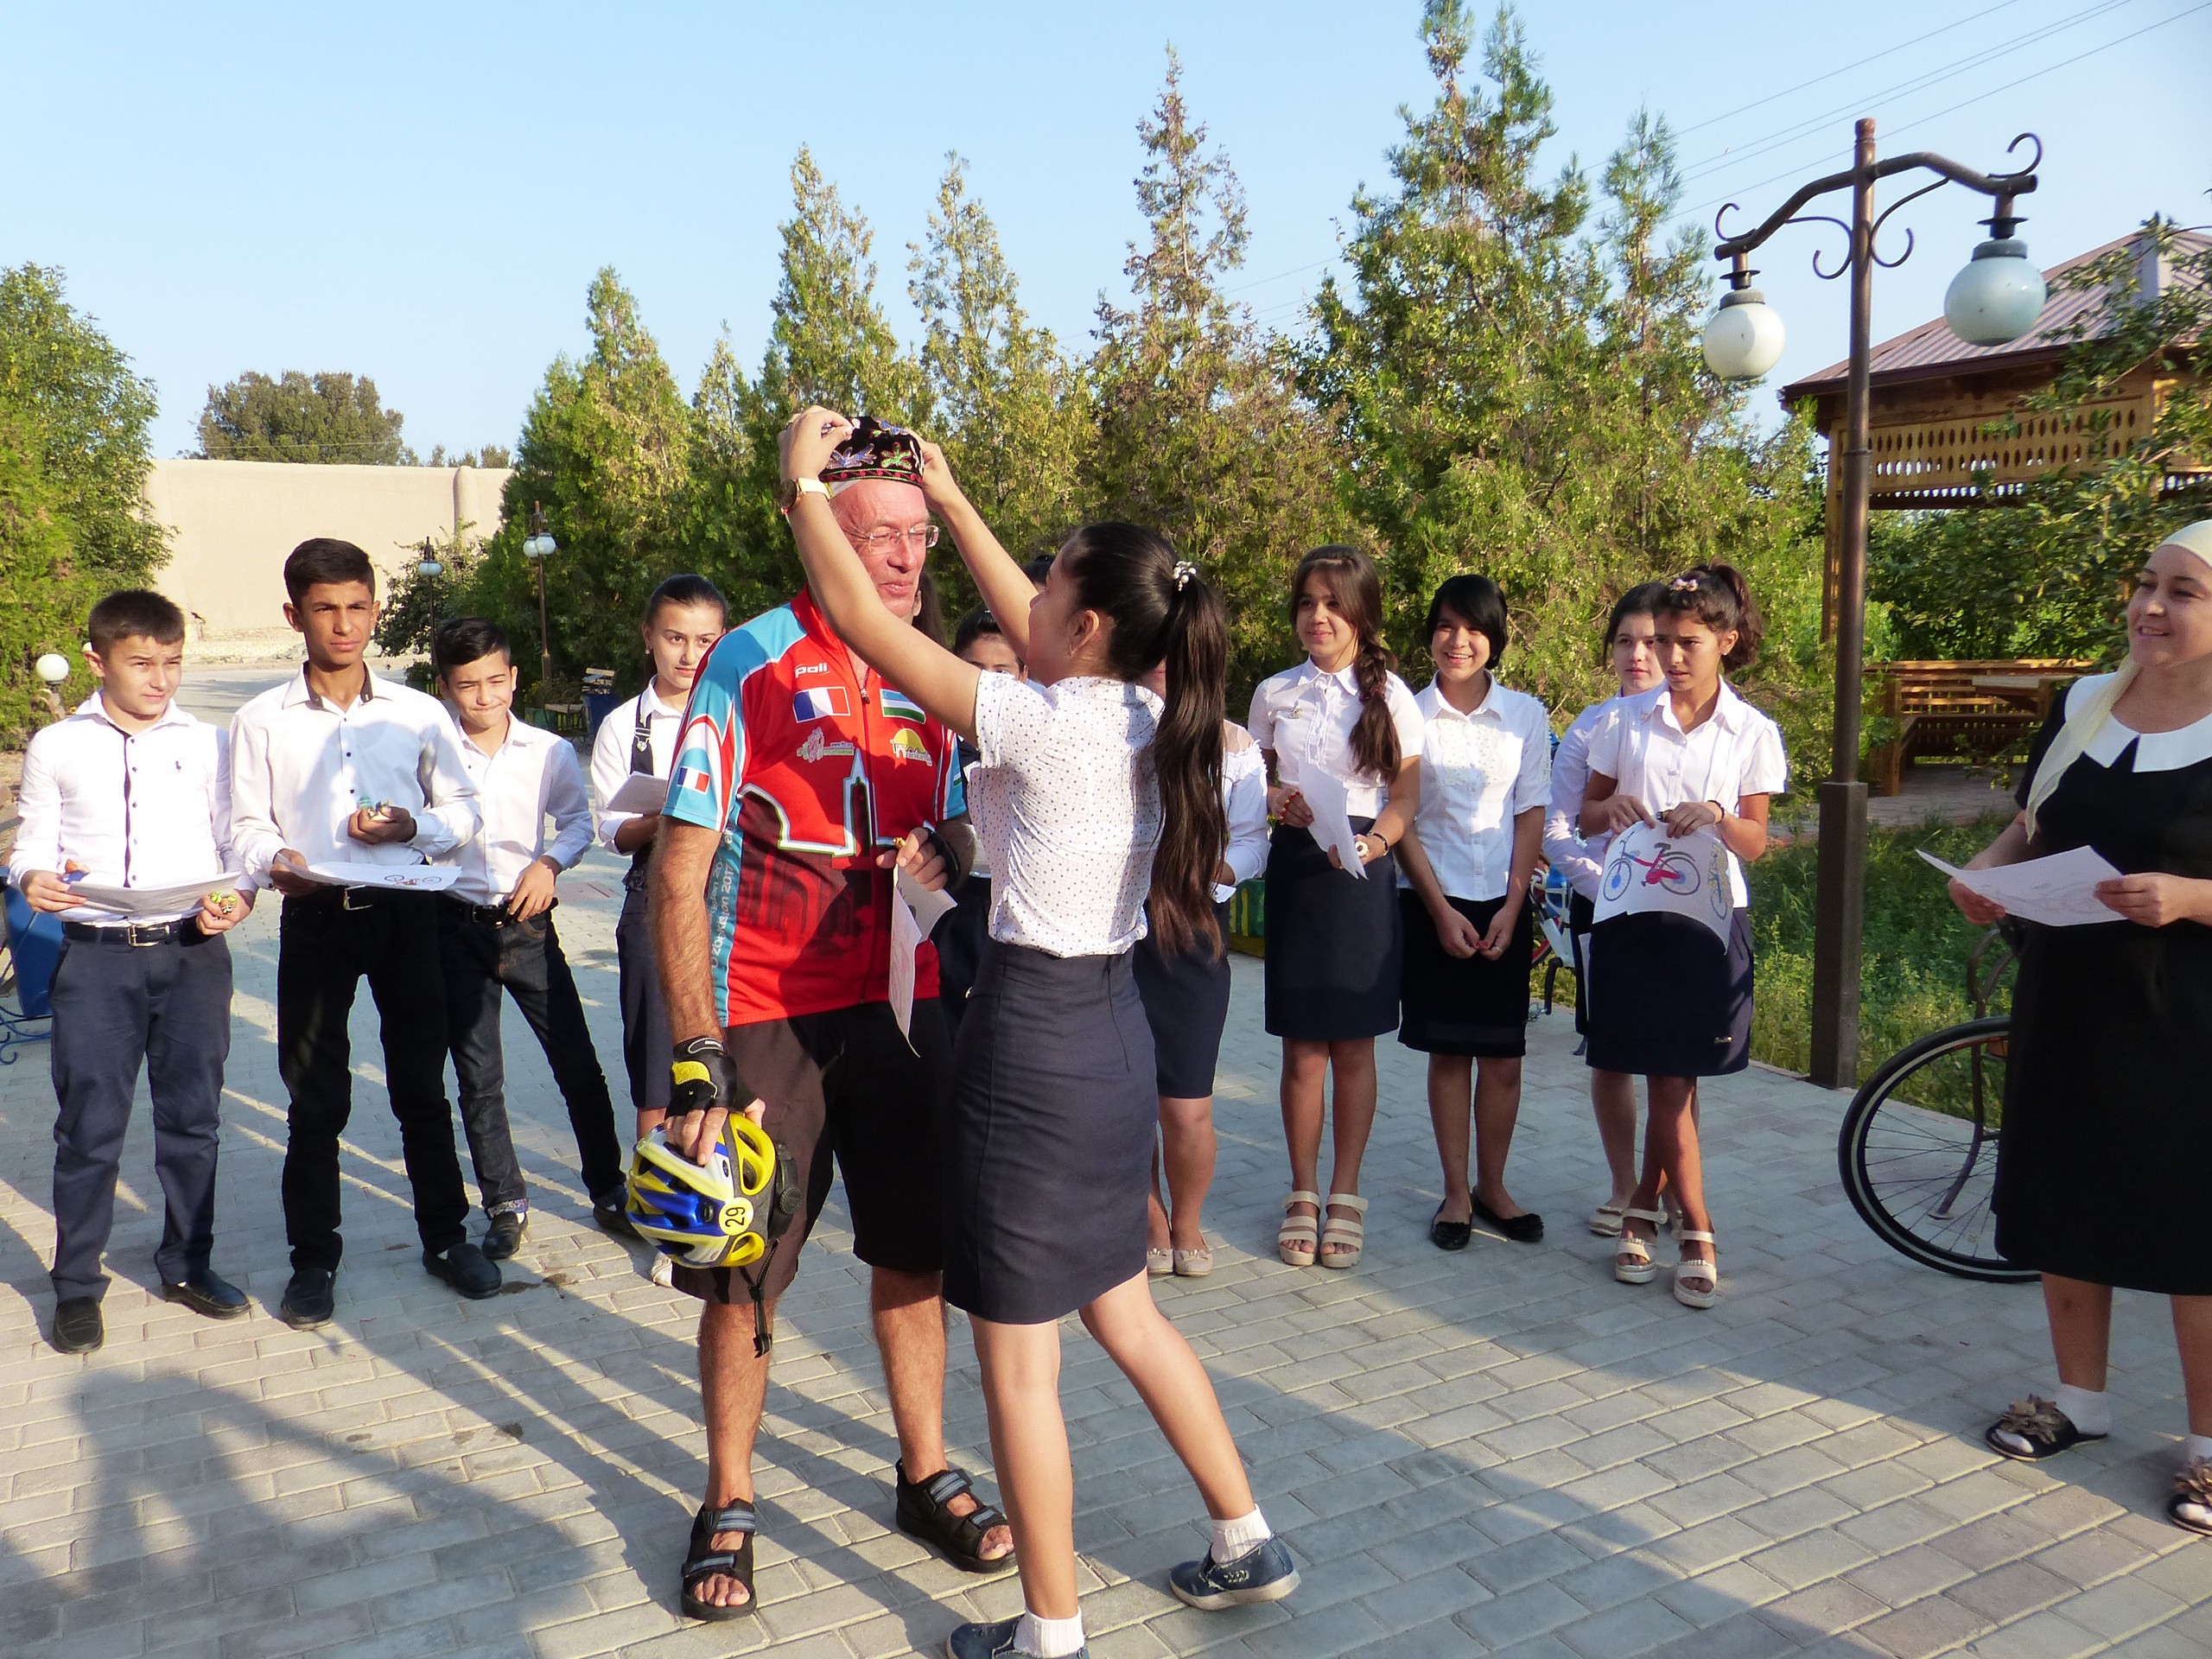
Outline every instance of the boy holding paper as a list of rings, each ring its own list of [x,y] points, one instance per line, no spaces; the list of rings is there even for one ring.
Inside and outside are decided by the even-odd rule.
[[[244,1315],[247,1299],[211,1270],[219,1100],[229,1043],[232,966],[224,934],[251,910],[253,886],[231,874],[231,773],[226,734],[174,706],[183,657],[184,616],[157,593],[129,589],[105,597],[89,613],[86,654],[101,689],[71,716],[35,734],[24,757],[20,825],[8,874],[32,908],[63,917],[65,944],[54,976],[52,1071],[59,1104],[54,1184],[57,1241],[51,1277],[57,1300],[51,1342],[62,1353],[91,1352],[104,1343],[102,1258],[111,1230],[120,1156],[142,1062],[152,1092],[156,1172],[165,1197],[164,1238],[156,1257],[167,1298],[217,1319]],[[106,902],[85,904],[87,888]]]
[[[308,657],[301,673],[245,705],[232,722],[233,844],[243,868],[283,894],[277,982],[278,1066],[290,1097],[282,1196],[294,1270],[279,1312],[296,1328],[314,1328],[331,1319],[340,1255],[339,1142],[351,1114],[351,1072],[346,1019],[364,976],[378,1007],[390,1104],[398,1122],[426,1270],[472,1299],[497,1294],[500,1271],[465,1234],[468,1211],[443,1084],[448,1024],[440,962],[436,893],[377,886],[379,868],[415,867],[467,843],[480,828],[477,787],[467,773],[452,721],[435,698],[371,674],[363,658],[377,616],[373,569],[365,552],[347,542],[318,537],[301,543],[285,561],[286,620],[302,635]]]

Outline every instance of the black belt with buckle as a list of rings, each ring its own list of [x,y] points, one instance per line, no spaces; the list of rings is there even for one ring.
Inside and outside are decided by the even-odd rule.
[[[197,932],[191,916],[158,923],[138,923],[95,924],[74,920],[64,922],[63,931],[66,940],[126,944],[135,947],[149,947],[188,938]]]
[[[383,889],[362,886],[337,886],[318,883],[311,893],[285,896],[285,904],[306,906],[334,906],[345,911],[357,911],[370,908]]]
[[[520,919],[503,906],[476,904],[449,893],[441,895],[444,902],[465,913],[471,920],[481,925],[496,928],[518,925]],[[547,914],[559,904],[556,898],[540,915]]]

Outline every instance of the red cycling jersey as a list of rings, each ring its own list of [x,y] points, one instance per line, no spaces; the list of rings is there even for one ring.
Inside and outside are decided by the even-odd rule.
[[[727,1027],[887,1000],[892,879],[874,861],[917,827],[933,827],[966,810],[955,740],[945,728],[850,656],[805,591],[791,602],[721,636],[697,674],[685,716],[664,809],[669,817],[723,832],[706,892],[719,1020]],[[915,998],[938,995],[936,952],[925,941],[917,953]]]

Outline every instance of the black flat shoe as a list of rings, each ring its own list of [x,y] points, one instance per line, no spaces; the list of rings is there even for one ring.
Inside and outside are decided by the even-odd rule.
[[[595,1223],[604,1230],[613,1235],[634,1240],[641,1237],[626,1215],[626,1188],[618,1187],[595,1197],[593,1203],[593,1214]]]
[[[211,1271],[204,1269],[179,1283],[163,1285],[164,1300],[182,1304],[205,1317],[219,1320],[245,1317],[250,1310],[247,1295]]]
[[[99,1300],[94,1297],[74,1297],[57,1301],[50,1339],[53,1348],[64,1354],[88,1353],[100,1349],[105,1341],[105,1326]]]
[[[291,1275],[278,1310],[281,1320],[296,1329],[314,1329],[330,1323],[334,1313],[334,1270],[300,1268]]]
[[[439,1254],[425,1253],[423,1262],[428,1271],[470,1300],[483,1300],[497,1294],[501,1287],[501,1272],[480,1247],[464,1241]]]
[[[2025,1399],[2011,1403],[1999,1419],[1985,1432],[1985,1443],[1993,1451],[2013,1460],[2037,1461],[2055,1456],[2078,1445],[2102,1440],[2107,1436],[2085,1434],[2050,1400],[2031,1395]]]
[[[494,1262],[509,1259],[515,1255],[527,1232],[528,1217],[525,1212],[505,1212],[493,1217],[485,1235],[481,1247],[482,1255],[488,1260]]]
[[[1510,1218],[1499,1216],[1478,1197],[1471,1193],[1471,1200],[1475,1218],[1497,1230],[1511,1242],[1534,1243],[1541,1241],[1545,1234],[1541,1216],[1530,1211]]]
[[[1438,1249],[1447,1251],[1459,1251],[1466,1249],[1471,1238],[1471,1227],[1470,1223],[1445,1221],[1442,1217],[1442,1207],[1440,1205],[1429,1230],[1429,1240]]]

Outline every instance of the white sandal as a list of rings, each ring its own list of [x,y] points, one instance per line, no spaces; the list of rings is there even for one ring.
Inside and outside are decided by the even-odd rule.
[[[1363,1251],[1363,1221],[1360,1219],[1369,1208],[1368,1201],[1357,1195],[1332,1192],[1326,1201],[1327,1207],[1344,1207],[1354,1211],[1356,1218],[1349,1220],[1326,1216],[1320,1237],[1319,1264],[1326,1268],[1346,1269],[1357,1265]],[[1327,1246],[1348,1244],[1351,1249],[1331,1251]]]
[[[1718,1281],[1717,1261],[1708,1262],[1684,1255],[1675,1266],[1673,1287],[1674,1298],[1686,1306],[1700,1309],[1713,1307],[1717,1296]],[[1677,1240],[1682,1243],[1715,1244],[1714,1236],[1710,1232],[1687,1229],[1676,1232]]]
[[[1313,1191],[1294,1190],[1284,1201],[1284,1217],[1278,1232],[1278,1256],[1287,1265],[1294,1267],[1312,1267],[1318,1253],[1320,1195]],[[1291,1216],[1291,1207],[1302,1203],[1314,1205],[1317,1214],[1312,1217]]]
[[[1664,1211],[1642,1209],[1630,1205],[1623,1211],[1624,1223],[1612,1266],[1616,1281],[1630,1286],[1650,1283],[1658,1270],[1645,1241],[1625,1232],[1625,1223],[1638,1220],[1653,1225],[1655,1231],[1668,1221]]]
[[[1626,1205],[1615,1205],[1609,1202],[1597,1207],[1588,1224],[1589,1231],[1597,1236],[1615,1237],[1621,1234],[1627,1209]]]

